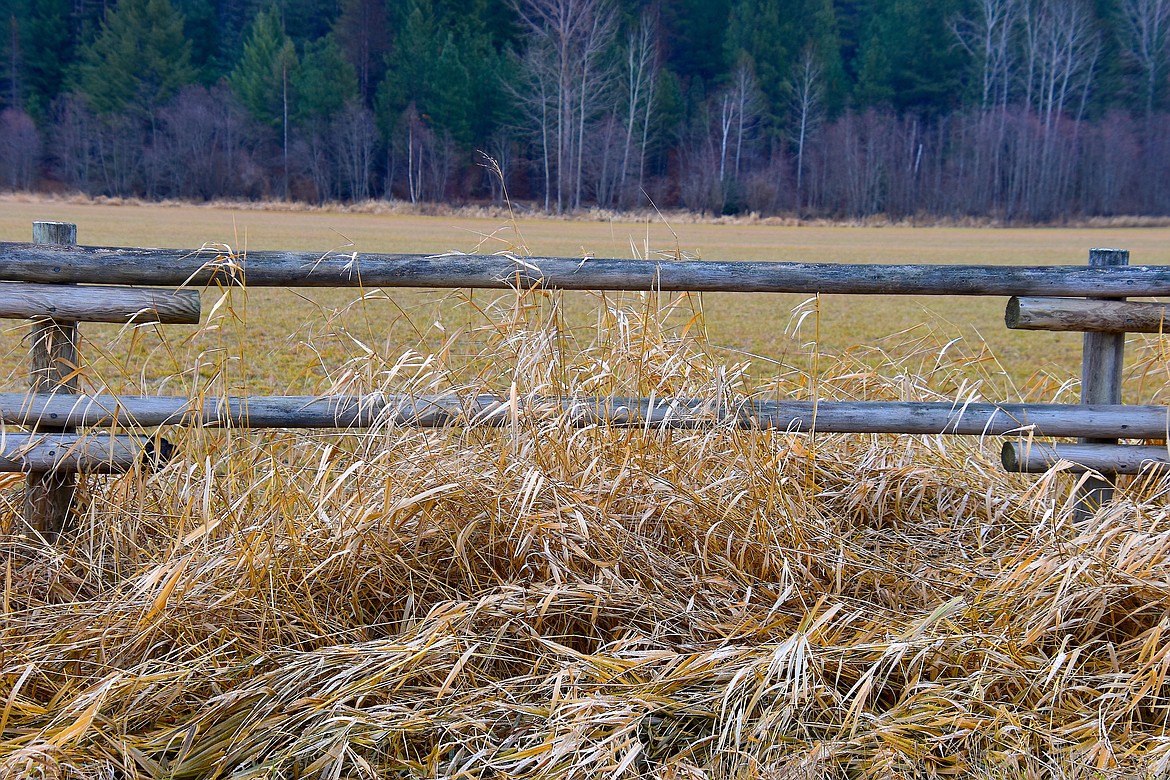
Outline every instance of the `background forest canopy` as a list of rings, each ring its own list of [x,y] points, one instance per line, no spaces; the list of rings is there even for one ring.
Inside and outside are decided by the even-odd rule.
[[[1170,0],[658,0],[1,0],[5,25],[0,45],[0,188],[156,198],[281,198],[320,202],[382,198],[459,202],[510,197],[556,213],[588,208],[680,207],[710,213],[778,213],[852,219],[877,214],[1044,222],[1092,215],[1170,215]]]

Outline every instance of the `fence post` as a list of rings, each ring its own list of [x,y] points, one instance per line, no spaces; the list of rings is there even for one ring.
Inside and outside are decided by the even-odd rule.
[[[1084,334],[1082,372],[1082,404],[1120,404],[1123,374],[1125,333],[1092,332]],[[1082,483],[1076,498],[1075,516],[1079,520],[1092,515],[1101,506],[1112,500],[1114,491],[1112,481],[1117,475],[1106,473],[1102,477],[1090,476]],[[1089,263],[1090,267],[1128,266],[1129,254],[1127,250],[1097,248],[1090,250]],[[1116,439],[1080,438],[1079,443],[1100,443],[1117,444]],[[1103,298],[1100,300],[1124,300],[1120,298]]]
[[[72,321],[38,320],[32,324],[30,339],[30,386],[33,393],[76,394],[78,382],[77,323]],[[66,530],[76,479],[73,473],[30,472],[27,476],[23,516],[26,532],[37,535],[52,543]],[[77,229],[75,224],[58,222],[39,221],[33,223],[33,244],[77,244]],[[65,427],[38,425],[38,431],[65,431]]]

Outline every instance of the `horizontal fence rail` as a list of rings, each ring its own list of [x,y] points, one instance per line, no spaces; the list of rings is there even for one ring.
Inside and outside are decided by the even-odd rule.
[[[240,257],[211,249],[177,250],[0,243],[0,279],[23,282],[164,285],[247,284],[251,286],[308,287],[382,287],[593,290],[951,295],[986,296],[1104,296],[1145,297],[1170,295],[1170,267],[1150,266],[1099,267],[1071,266],[1032,267],[951,265],[895,265],[729,261],[520,258],[498,255],[323,254],[306,252],[250,252]]]
[[[0,471],[60,474],[79,472],[105,474],[126,472],[149,457],[153,449],[145,448],[141,439],[126,435],[58,433],[4,433],[0,437]]]
[[[1164,468],[1170,465],[1170,450],[1164,445],[1121,445],[1087,443],[1069,444],[1030,441],[1004,443],[1001,452],[1001,461],[1005,471],[1019,473],[1044,473],[1062,461],[1067,461],[1067,470],[1072,473],[1084,473],[1091,472],[1134,475],[1156,468]]]
[[[121,323],[199,324],[201,312],[201,302],[198,289],[162,290],[155,288],[45,284],[33,284],[18,282],[0,282],[0,318],[41,319],[72,321]]]
[[[1069,332],[1150,333],[1165,333],[1167,316],[1170,311],[1170,304],[1111,300],[1104,301],[1085,299],[1013,297],[1008,302],[1005,313],[1005,325],[1011,329]]]
[[[722,406],[707,400],[676,398],[582,398],[520,397],[514,410],[528,415],[562,418],[575,427],[599,425],[689,428],[721,426],[801,432],[990,435],[1028,434],[1055,437],[1092,435],[1107,438],[1166,438],[1170,422],[1170,407],[1154,405],[1093,405],[862,401],[853,402],[751,401]],[[262,428],[368,428],[380,426],[438,427],[459,424],[493,426],[509,425],[513,408],[511,399],[493,394],[410,396],[264,396],[211,399],[199,403],[185,397],[0,393],[0,418],[4,423],[34,427],[44,424],[81,427],[112,425],[149,427],[173,425]]]

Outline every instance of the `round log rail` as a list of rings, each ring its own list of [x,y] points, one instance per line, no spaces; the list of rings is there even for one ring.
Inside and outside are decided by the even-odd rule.
[[[1090,435],[1113,438],[1165,438],[1170,421],[1170,406],[953,403],[945,402],[850,402],[752,401],[729,407],[691,399],[575,398],[519,398],[520,412],[546,419],[564,418],[575,427],[606,425],[657,428],[700,428],[720,426],[800,432],[1002,435],[1024,432],[1057,437]],[[186,397],[40,394],[0,393],[0,417],[6,425],[134,426],[187,425],[263,428],[368,428],[382,426],[440,427],[450,425],[504,426],[510,423],[512,408],[507,398],[494,395],[379,396],[275,396],[233,397],[194,402]]]
[[[269,251],[238,256],[212,249],[191,250],[50,246],[0,242],[0,279],[29,282],[170,285],[222,283],[285,287],[390,287],[523,289],[539,286],[546,289],[593,290],[953,295],[1088,296],[1144,297],[1170,295],[1170,266],[1096,268],[1081,266],[1030,267],[939,265],[887,265],[816,263],[539,258],[518,258],[500,255],[329,254]]]
[[[140,438],[126,435],[112,436],[106,432],[80,435],[69,433],[4,433],[0,437],[0,472],[29,472],[60,474],[83,471],[87,473],[120,473],[132,469],[143,457],[144,447]]]
[[[1137,474],[1152,468],[1170,466],[1170,452],[1165,445],[1070,444],[1055,444],[1033,441],[1029,442],[1008,442],[1004,444],[1001,453],[1001,460],[1005,471],[1016,473],[1044,473],[1062,460],[1070,462],[1069,471],[1076,473],[1095,472],[1101,474]]]
[[[146,288],[36,284],[16,282],[0,282],[0,318],[49,319],[78,322],[198,324],[200,320],[200,296],[198,290],[165,290]]]
[[[1052,298],[1022,297],[1016,296],[1009,299],[1005,314],[1005,323],[1009,329],[1086,332],[1135,333],[1166,333],[1167,316],[1170,312],[1170,304],[1161,303]]]

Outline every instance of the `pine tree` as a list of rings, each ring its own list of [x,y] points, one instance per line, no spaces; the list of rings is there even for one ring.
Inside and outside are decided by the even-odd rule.
[[[234,93],[256,120],[273,127],[281,127],[285,121],[290,102],[290,80],[297,64],[296,52],[292,40],[283,33],[278,8],[274,5],[256,17],[244,46],[241,58],[229,76],[229,83]]]
[[[836,16],[831,0],[790,0],[782,4],[776,0],[737,0],[731,8],[724,45],[729,62],[738,64],[746,62],[754,72],[767,103],[765,109],[771,119],[773,130],[777,130],[787,121],[792,97],[793,76],[799,68],[802,56],[809,51],[814,53],[826,87],[826,102],[836,108],[842,101],[844,76],[841,61],[841,44],[838,37]]]
[[[241,57],[229,78],[229,84],[241,102],[257,121],[281,130],[283,180],[282,187],[284,198],[289,196],[289,155],[290,113],[292,106],[291,80],[297,66],[295,46],[281,26],[278,8],[274,5],[255,19]]]
[[[389,31],[384,0],[341,0],[340,13],[333,27],[333,32],[341,48],[355,68],[362,97],[368,104],[372,99],[383,71],[384,59],[389,48]]]
[[[448,131],[456,142],[465,148],[490,135],[505,102],[498,77],[501,58],[493,47],[486,25],[471,13],[440,19],[431,0],[412,0],[402,23],[394,51],[387,60],[387,75],[380,88],[378,103],[384,126],[388,124],[410,104],[414,104],[432,127]]]
[[[199,81],[207,86],[213,84],[225,74],[217,57],[222,40],[220,33],[214,0],[173,0],[177,9],[181,12],[184,18],[184,34],[187,40],[192,41],[192,65],[197,70]]]
[[[827,111],[834,114],[843,105],[847,91],[847,79],[844,66],[843,43],[840,27],[840,21],[833,0],[804,0],[804,14],[800,17],[804,28],[801,46],[798,50],[793,73],[798,74],[804,67],[807,55],[810,51],[820,67],[824,94],[824,103]]]
[[[962,95],[962,74],[969,68],[967,58],[961,47],[957,46],[950,26],[961,10],[959,0],[939,0],[929,3],[921,3],[910,0],[872,0],[868,5],[868,14],[858,54],[859,63],[855,95],[863,105],[889,105],[900,111],[912,110],[934,115],[957,107]]]
[[[354,68],[344,55],[334,38],[330,35],[306,45],[299,65],[293,77],[293,84],[296,97],[295,119],[298,125],[306,122],[332,119],[340,114],[346,103],[357,99],[359,93],[357,76]]]
[[[782,15],[779,0],[737,0],[731,8],[724,45],[728,62],[737,67],[743,65],[751,69],[766,100],[765,110],[778,125],[778,115],[786,102],[788,77],[795,59],[795,52],[791,47],[801,45],[789,29],[787,9]]]
[[[728,27],[730,0],[674,0],[662,6],[662,21],[664,28],[664,43],[668,56],[668,67],[684,81],[696,76],[706,81],[714,80],[726,75],[735,63],[727,61],[724,49],[720,45],[721,37]]]
[[[425,114],[436,85],[434,62],[441,43],[439,26],[434,14],[433,4],[428,0],[410,0],[405,6],[394,48],[386,59],[386,78],[382,81],[379,91],[379,103],[382,108],[396,114],[402,111],[410,103],[416,104]]]
[[[0,15],[0,110],[6,106],[19,107],[22,103],[21,69],[20,24],[15,8],[7,14]]]
[[[168,0],[122,0],[107,17],[94,41],[83,49],[75,80],[76,86],[95,110],[103,114],[129,113],[139,117],[148,117],[163,103],[196,78],[196,72],[191,63],[191,44],[184,36],[182,16]]]

